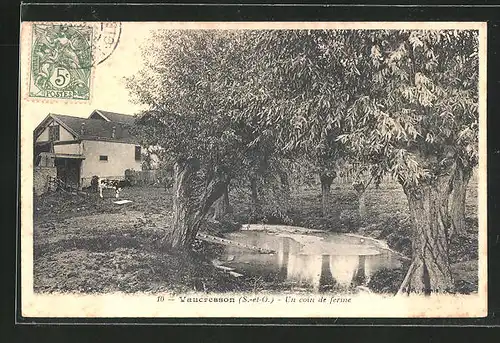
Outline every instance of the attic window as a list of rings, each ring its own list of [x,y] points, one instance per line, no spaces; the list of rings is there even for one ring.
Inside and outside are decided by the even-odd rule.
[[[108,161],[108,156],[106,155],[100,155],[99,158],[100,161]]]
[[[141,146],[135,146],[135,159],[136,161],[140,161],[141,159]]]
[[[60,126],[58,125],[52,125],[54,126],[49,126],[49,140],[52,141],[59,141],[60,139]]]

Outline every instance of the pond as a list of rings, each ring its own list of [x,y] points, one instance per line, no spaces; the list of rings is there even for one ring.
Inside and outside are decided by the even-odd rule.
[[[382,269],[392,269],[401,267],[402,259],[398,254],[390,250],[385,242],[366,237],[356,235],[331,233],[295,227],[276,225],[247,225],[240,231],[227,234],[225,238],[233,241],[274,251],[274,253],[265,254],[231,245],[226,245],[224,253],[218,264],[231,269],[240,274],[261,276],[265,279],[314,291],[341,290],[347,291],[360,286],[366,287],[374,273]]]

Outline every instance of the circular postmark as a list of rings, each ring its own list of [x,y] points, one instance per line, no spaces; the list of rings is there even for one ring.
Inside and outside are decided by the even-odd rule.
[[[122,26],[120,22],[101,22],[94,25],[93,48],[94,50],[93,65],[96,66],[102,63],[108,59],[112,54],[115,50],[118,45],[121,36]]]

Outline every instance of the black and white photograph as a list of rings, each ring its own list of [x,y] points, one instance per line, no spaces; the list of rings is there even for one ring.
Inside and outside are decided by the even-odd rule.
[[[479,317],[487,315],[486,193],[486,27],[485,23],[406,22],[390,23],[315,23],[23,22],[21,28],[21,197],[22,312],[30,316],[139,317]]]

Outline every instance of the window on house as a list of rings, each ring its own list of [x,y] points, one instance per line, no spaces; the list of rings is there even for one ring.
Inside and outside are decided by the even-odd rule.
[[[140,161],[141,159],[141,146],[135,146],[135,159],[136,161]]]
[[[99,158],[100,161],[108,161],[108,156],[106,155],[100,155]]]
[[[55,125],[53,126],[49,126],[49,140],[52,141],[56,141],[60,140],[60,127],[59,125]]]

